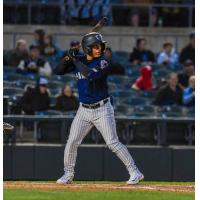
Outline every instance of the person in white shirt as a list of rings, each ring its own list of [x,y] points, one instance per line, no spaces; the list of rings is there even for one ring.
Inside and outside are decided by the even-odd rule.
[[[30,51],[29,56],[27,59],[21,60],[18,66],[17,72],[20,73],[25,73],[23,74],[29,73],[33,73],[38,74],[42,76],[51,76],[52,72],[52,70],[51,65],[40,56],[40,51],[38,46],[31,45],[30,47]]]
[[[167,42],[163,44],[163,50],[158,56],[157,60],[157,64],[162,65],[176,65],[178,61],[178,55],[175,51],[174,47],[173,47],[172,43],[168,42]]]

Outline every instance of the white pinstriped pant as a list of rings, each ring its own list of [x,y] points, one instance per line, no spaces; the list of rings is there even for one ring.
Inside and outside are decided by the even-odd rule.
[[[132,158],[126,147],[121,143],[119,141],[116,131],[116,125],[114,117],[114,112],[113,107],[109,100],[107,103],[95,109],[84,108],[80,103],[80,105],[76,115],[72,123],[68,140],[65,148],[64,157],[64,169],[66,173],[70,176],[74,177],[74,170],[77,154],[77,149],[86,135],[92,128],[94,126],[99,130],[108,146],[119,158],[125,165],[130,175],[134,172],[135,168],[134,160]]]

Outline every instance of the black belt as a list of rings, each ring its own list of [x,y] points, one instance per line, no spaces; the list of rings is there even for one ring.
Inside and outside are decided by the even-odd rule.
[[[82,106],[86,108],[95,109],[100,107],[102,105],[100,103],[88,104],[83,104],[82,102]],[[103,100],[103,104],[106,104],[108,102],[109,98]]]

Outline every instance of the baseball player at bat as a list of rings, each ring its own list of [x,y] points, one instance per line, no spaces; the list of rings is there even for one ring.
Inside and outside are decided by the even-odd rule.
[[[84,138],[94,126],[97,128],[102,135],[109,149],[113,151],[124,164],[131,178],[127,182],[127,184],[137,184],[140,180],[144,179],[144,177],[137,167],[133,159],[125,146],[119,140],[116,131],[116,126],[111,98],[108,93],[107,80],[107,74],[110,68],[109,62],[104,58],[103,53],[106,43],[100,33],[96,32],[92,32],[83,36],[81,44],[85,56],[76,55],[76,50],[71,50],[68,55],[58,64],[55,70],[55,74],[62,75],[73,71],[76,75],[77,79],[77,84],[79,95],[80,105],[71,126],[70,132],[64,152],[64,174],[61,178],[57,180],[57,184],[68,184],[73,181],[75,164],[77,155],[77,149]]]

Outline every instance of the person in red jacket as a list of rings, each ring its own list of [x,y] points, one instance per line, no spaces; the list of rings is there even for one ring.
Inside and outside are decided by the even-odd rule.
[[[138,90],[142,90],[147,91],[152,90],[152,69],[151,67],[147,65],[147,66],[142,67],[141,71],[141,75],[132,86],[132,88]]]

